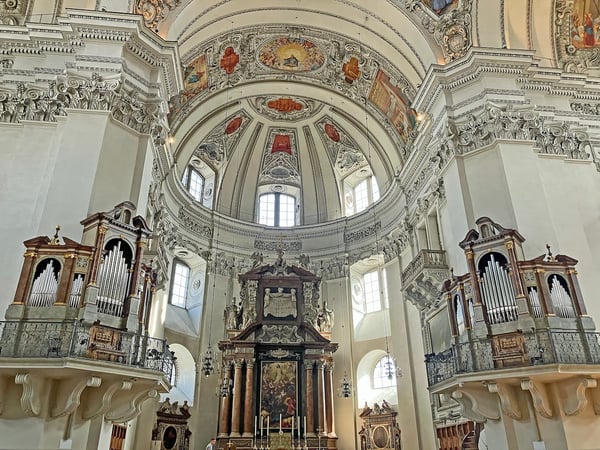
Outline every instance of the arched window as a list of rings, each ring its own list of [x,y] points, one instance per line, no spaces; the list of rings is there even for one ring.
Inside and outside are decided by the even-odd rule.
[[[279,193],[266,193],[259,196],[259,206],[258,223],[263,225],[281,227],[291,227],[295,225],[295,220],[296,198],[290,195]]]
[[[377,389],[396,386],[396,367],[394,359],[390,355],[386,355],[379,360],[375,366],[372,377],[373,381],[373,388]]]
[[[195,200],[202,203],[205,180],[201,173],[192,166],[188,166],[186,170],[182,179],[182,183],[186,189]]]
[[[187,302],[190,274],[190,269],[186,264],[174,259],[169,302],[173,305],[184,308],[187,306]]]
[[[373,203],[380,199],[380,195],[378,185],[374,176],[369,176],[353,183],[352,176],[345,180],[345,202],[346,214],[347,216],[356,214],[368,208]]]

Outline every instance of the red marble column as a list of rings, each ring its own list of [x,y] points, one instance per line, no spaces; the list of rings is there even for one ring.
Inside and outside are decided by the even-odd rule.
[[[234,362],[235,369],[234,374],[233,397],[232,419],[231,436],[234,437],[241,437],[240,429],[242,413],[241,406],[242,408],[242,388],[243,382],[242,378],[243,360],[239,359]]]
[[[318,388],[318,431],[321,436],[327,432],[326,417],[325,392],[325,365],[324,361],[319,361],[317,369],[318,371],[317,390]]]
[[[334,394],[333,371],[334,365],[332,361],[326,363],[325,367],[326,373],[326,380],[325,378],[326,386],[326,403],[326,425],[327,423],[326,429],[328,432],[328,437],[336,437],[335,426],[335,421],[333,405]]]
[[[245,389],[244,412],[244,419],[243,436],[248,437],[253,436],[254,431],[253,428],[253,415],[254,407],[253,402],[254,394],[253,390],[254,386],[253,382],[254,378],[254,359],[246,360],[246,372]]]
[[[230,432],[229,428],[230,424],[231,400],[231,396],[223,396],[221,403],[221,412],[219,426],[219,430],[218,437],[228,437]],[[231,379],[231,364],[228,362],[224,364],[224,374],[223,378],[222,383],[229,383]]]
[[[315,425],[314,420],[314,402],[313,400],[314,392],[313,373],[314,361],[305,361],[306,379],[306,428],[303,433],[308,436],[314,436]]]

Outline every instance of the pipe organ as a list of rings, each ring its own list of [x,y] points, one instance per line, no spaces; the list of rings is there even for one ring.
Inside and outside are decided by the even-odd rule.
[[[475,342],[490,339],[494,367],[526,365],[539,358],[538,349],[546,345],[536,341],[536,330],[592,331],[596,328],[586,313],[575,270],[576,260],[564,255],[553,255],[548,246],[546,254],[530,260],[524,259],[522,245],[525,240],[516,230],[505,228],[485,217],[477,221],[478,230],[471,230],[460,244],[465,253],[469,272],[461,276],[454,276],[444,283],[442,290],[447,306],[452,334],[457,348],[467,341]],[[456,355],[466,361],[477,360],[478,355]]]
[[[108,212],[94,214],[82,221],[84,228],[82,244],[63,236],[61,245],[58,230],[52,238],[41,236],[23,242],[27,249],[14,300],[6,314],[7,320],[42,320],[46,318],[54,320],[67,320],[82,319],[89,323],[99,322],[109,327],[137,332],[147,319],[151,302],[152,284],[156,278],[151,267],[143,264],[144,250],[150,232],[142,216],[134,217],[135,207],[129,202],[123,202]]]

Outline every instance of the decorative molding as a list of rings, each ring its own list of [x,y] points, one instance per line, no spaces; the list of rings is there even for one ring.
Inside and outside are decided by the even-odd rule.
[[[381,221],[379,220],[373,224],[369,226],[356,231],[344,232],[344,242],[349,243],[361,240],[373,235],[377,234],[381,229]]]
[[[301,183],[298,150],[297,145],[298,139],[295,128],[269,128],[267,132],[268,136],[263,153],[258,183],[260,184],[276,183],[282,183],[300,187]],[[276,141],[281,136],[288,137],[290,146],[286,149],[282,151],[277,151],[274,147]]]
[[[586,394],[587,389],[597,388],[597,380],[595,379],[583,377],[577,377],[559,382],[559,388],[560,396],[564,412],[568,416],[572,416],[580,414],[588,405],[588,400]]]
[[[497,382],[489,382],[487,386],[489,391],[493,393],[497,393],[500,399],[500,402],[503,413],[515,420],[521,420],[522,414],[519,404],[519,401],[516,387],[505,383]]]
[[[20,400],[23,411],[30,416],[38,416],[41,411],[42,403],[41,396],[45,388],[45,379],[39,377],[28,373],[18,374],[15,377],[15,384],[23,386],[23,392]]]
[[[573,111],[581,113],[588,115],[593,115],[597,116],[600,115],[600,103],[591,103],[575,102],[571,102],[570,106]]]
[[[547,390],[545,385],[546,384],[529,379],[521,380],[521,389],[525,390],[530,392],[535,410],[542,416],[549,419],[553,417],[553,412]]]
[[[471,12],[473,0],[460,0],[458,7],[451,9],[438,15],[420,0],[387,0],[400,7],[403,7],[414,14],[421,20],[421,24],[426,31],[433,35],[436,42],[443,51],[445,62],[451,62],[465,55],[468,50],[472,47],[472,37],[470,32],[472,24]]]
[[[281,242],[274,240],[270,240],[268,241],[260,239],[255,239],[254,244],[254,248],[261,251],[271,251],[269,252],[277,251],[281,249],[286,252],[290,251],[295,252],[302,250],[302,241],[296,241],[282,240]]]
[[[302,343],[304,339],[297,334],[298,330],[298,326],[269,325],[263,325],[256,335],[256,340],[265,343]]]
[[[137,0],[135,6],[134,12],[137,14],[141,14],[143,18],[145,26],[155,32],[158,32],[158,28],[161,23],[166,20],[169,14],[180,4],[180,0]]]
[[[204,238],[212,238],[213,234],[213,229],[207,224],[203,223],[196,217],[194,217],[188,213],[188,212],[183,206],[178,209],[178,219],[184,227],[198,236]]]
[[[60,380],[56,395],[56,405],[52,411],[52,416],[54,418],[67,415],[73,413],[80,404],[81,396],[86,387],[92,387],[96,388],[101,385],[102,379],[96,376],[89,376],[91,377],[77,378],[71,378],[63,380]]]
[[[562,155],[572,159],[583,160],[590,160],[590,154],[586,150],[591,149],[589,137],[586,132],[570,123],[546,119],[530,108],[516,109],[510,105],[500,106],[492,104],[488,104],[479,116],[471,115],[467,122],[462,124],[457,124],[449,120],[444,131],[438,134],[436,138],[437,144],[432,146],[431,155],[431,160],[441,168],[455,155],[463,155],[487,146],[500,139],[506,140],[533,141],[533,147],[539,153],[543,154]]]

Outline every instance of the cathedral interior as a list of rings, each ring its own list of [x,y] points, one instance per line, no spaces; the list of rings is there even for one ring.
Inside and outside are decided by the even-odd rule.
[[[432,450],[598,450],[600,440],[600,304],[593,299],[600,283],[600,2],[585,0],[0,0],[0,312],[0,449],[203,450]]]

